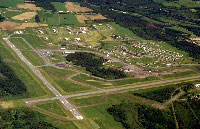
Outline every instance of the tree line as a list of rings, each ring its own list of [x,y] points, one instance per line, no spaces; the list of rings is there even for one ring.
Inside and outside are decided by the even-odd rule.
[[[14,95],[20,95],[24,94],[27,90],[25,85],[15,74],[12,69],[3,62],[1,58],[0,59],[0,74],[5,77],[0,77],[0,97],[11,95],[11,96]]]
[[[105,68],[103,65],[103,64],[106,60],[102,57],[97,56],[93,54],[84,52],[77,52],[75,53],[71,53],[67,55],[66,60],[70,62],[72,62],[76,65],[78,65],[86,68],[86,70],[90,72],[92,75],[100,77],[106,79],[117,79],[126,77],[125,73],[116,69],[109,68]]]

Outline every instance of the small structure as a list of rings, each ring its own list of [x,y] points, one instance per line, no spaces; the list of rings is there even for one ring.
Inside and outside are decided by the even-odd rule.
[[[61,50],[65,50],[67,48],[60,48]]]
[[[199,88],[200,86],[200,84],[196,84],[195,87]]]
[[[45,33],[41,30],[38,30],[39,35],[40,34],[44,34]]]
[[[81,39],[79,38],[75,38],[76,41],[81,41]]]
[[[69,41],[71,39],[69,38],[64,38],[65,41]]]
[[[50,39],[47,37],[42,38],[45,40],[46,40]]]
[[[53,33],[57,33],[59,32],[55,29],[53,29]]]
[[[83,35],[84,34],[88,33],[86,31],[82,31]]]

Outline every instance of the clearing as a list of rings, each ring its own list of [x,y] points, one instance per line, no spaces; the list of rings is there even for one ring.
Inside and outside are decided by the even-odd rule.
[[[75,15],[79,23],[84,24],[85,24],[85,20],[88,20],[86,16],[82,15]]]
[[[12,19],[19,20],[29,20],[36,16],[37,13],[35,12],[27,12],[20,14],[16,16],[12,17]]]
[[[17,7],[21,9],[27,9],[32,10],[36,10],[40,11],[42,9],[40,7],[36,7],[36,5],[34,4],[27,3],[25,4],[18,4]]]
[[[97,15],[87,15],[87,17],[88,17],[92,20],[104,20],[108,19],[100,14]]]
[[[80,5],[76,5],[72,2],[66,2],[66,7],[68,11],[79,12],[92,12],[93,10],[86,7],[81,7]]]

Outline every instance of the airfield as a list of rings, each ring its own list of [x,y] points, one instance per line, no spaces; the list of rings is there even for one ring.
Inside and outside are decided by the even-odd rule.
[[[55,124],[59,122],[58,126],[63,127],[67,126],[70,128],[98,128],[102,127],[117,128],[122,128],[122,125],[114,120],[105,110],[113,104],[118,104],[126,99],[133,100],[147,104],[159,109],[165,109],[173,101],[182,95],[185,91],[181,91],[177,94],[173,96],[174,91],[163,103],[137,96],[130,97],[131,92],[141,91],[145,89],[169,88],[171,86],[177,90],[181,87],[174,86],[184,82],[199,83],[200,72],[199,64],[194,60],[187,53],[161,41],[157,41],[145,40],[137,36],[131,31],[117,24],[111,19],[98,13],[87,7],[81,7],[79,3],[73,2],[52,2],[57,11],[53,13],[37,6],[33,3],[24,3],[19,0],[19,4],[8,3],[9,8],[0,8],[0,12],[6,19],[0,23],[0,54],[8,56],[2,57],[7,64],[13,68],[15,72],[23,81],[27,86],[29,94],[14,99],[7,97],[0,102],[0,108],[5,108],[28,107],[52,118],[47,118]],[[106,60],[103,64],[103,67],[116,69],[126,74],[126,78],[114,79],[105,79],[93,75],[84,68],[66,60],[67,55],[82,52],[93,54]],[[36,21],[35,16],[39,16],[40,22]],[[198,94],[199,88],[195,88],[194,92]],[[52,119],[56,119],[54,123]]]

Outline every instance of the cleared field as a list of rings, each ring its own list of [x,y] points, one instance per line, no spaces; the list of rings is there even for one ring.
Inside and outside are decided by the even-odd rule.
[[[107,109],[111,107],[112,104],[118,104],[122,101],[124,100],[117,96],[113,95],[109,95],[109,104],[105,104],[96,106],[81,108],[78,110],[82,113],[81,114],[85,116],[85,119],[81,121],[75,121],[74,124],[78,127],[82,129],[94,129],[100,128],[105,129],[103,128],[114,129],[122,129],[124,128],[121,123],[114,120],[113,116],[108,113],[107,110]],[[87,100],[90,101],[90,100],[91,99]]]
[[[9,21],[2,21],[4,22],[0,22],[0,28],[2,28],[4,30],[14,30],[15,27],[20,25],[21,24]]]
[[[104,20],[108,19],[100,14],[97,15],[87,15],[87,17],[88,17],[92,20]]]
[[[34,10],[40,11],[42,9],[40,7],[36,7],[36,5],[34,4],[28,3],[24,3],[26,4],[18,4],[17,7],[21,9],[25,9]]]
[[[36,17],[36,12],[26,12],[21,14],[20,14],[16,16],[12,17],[12,19],[19,20],[29,20],[33,18],[35,15]]]
[[[17,7],[21,9],[27,9],[32,10],[36,10],[40,11],[42,9],[40,7],[36,7],[35,4],[32,4],[26,3],[24,4],[18,4]]]
[[[79,25],[79,23],[76,18],[73,14],[59,14],[60,20],[60,24],[63,25]]]
[[[16,4],[20,4],[24,3],[24,0],[0,0],[0,6],[11,7],[15,7],[18,5]]]
[[[10,40],[18,49],[27,50],[31,50],[31,48],[20,38],[10,38]]]
[[[15,36],[24,38],[33,48],[46,48],[47,46],[47,44],[42,40],[38,37],[34,35],[27,34],[24,34],[20,35],[16,35],[12,36],[15,37]]]
[[[38,17],[39,15],[40,21],[41,23],[45,23],[49,25],[49,26],[60,25],[60,19],[59,14],[55,13],[44,12],[40,11],[42,12],[38,12]]]
[[[146,82],[150,81],[159,80],[159,78],[157,77],[150,76],[146,78],[137,78],[123,79],[112,81],[101,80],[84,74],[80,74],[75,76],[74,75],[73,79],[79,81],[83,82],[84,83],[93,85],[99,87],[105,87],[120,86],[133,84]]]
[[[24,56],[35,66],[38,66],[46,64],[44,62],[35,52],[31,51],[21,51]]]
[[[56,101],[51,101],[43,102],[36,104],[35,107],[42,109],[55,114],[65,117],[70,118],[74,117],[73,116],[70,112],[64,109],[59,100],[54,100]]]
[[[68,11],[77,12],[89,12],[93,11],[93,10],[86,7],[82,7],[79,5],[75,4],[72,2],[66,2],[66,7]]]
[[[0,28],[2,28],[4,30],[16,30],[25,29],[31,27],[35,27],[48,26],[47,24],[33,23],[22,23],[22,24],[14,22],[8,21],[2,21],[4,22],[0,22]]]
[[[91,89],[90,87],[84,86],[81,85],[73,82],[69,80],[68,81],[66,77],[62,77],[58,75],[56,75],[60,73],[55,74],[55,73],[50,70],[52,69],[46,69],[42,67],[41,69],[40,67],[40,70],[42,73],[52,85],[54,85],[57,90],[58,90],[63,94],[67,94],[74,93],[90,91]]]
[[[85,24],[85,20],[88,20],[86,16],[84,15],[75,15],[79,23],[84,24]]]
[[[74,105],[79,106],[83,106],[95,104],[101,103],[105,102],[105,94],[97,94],[99,95],[86,96],[71,98],[70,100]]]
[[[17,26],[13,29],[17,30],[24,29],[31,27],[32,28],[36,27],[49,26],[47,24],[33,23],[23,23],[19,26]]]
[[[67,11],[65,7],[65,3],[57,2],[51,2],[51,4],[55,7],[57,11]]]
[[[192,75],[197,74],[196,72],[192,71],[185,71],[187,72],[182,72],[171,74],[163,75],[162,78],[166,79],[171,78],[175,78],[188,76]]]

